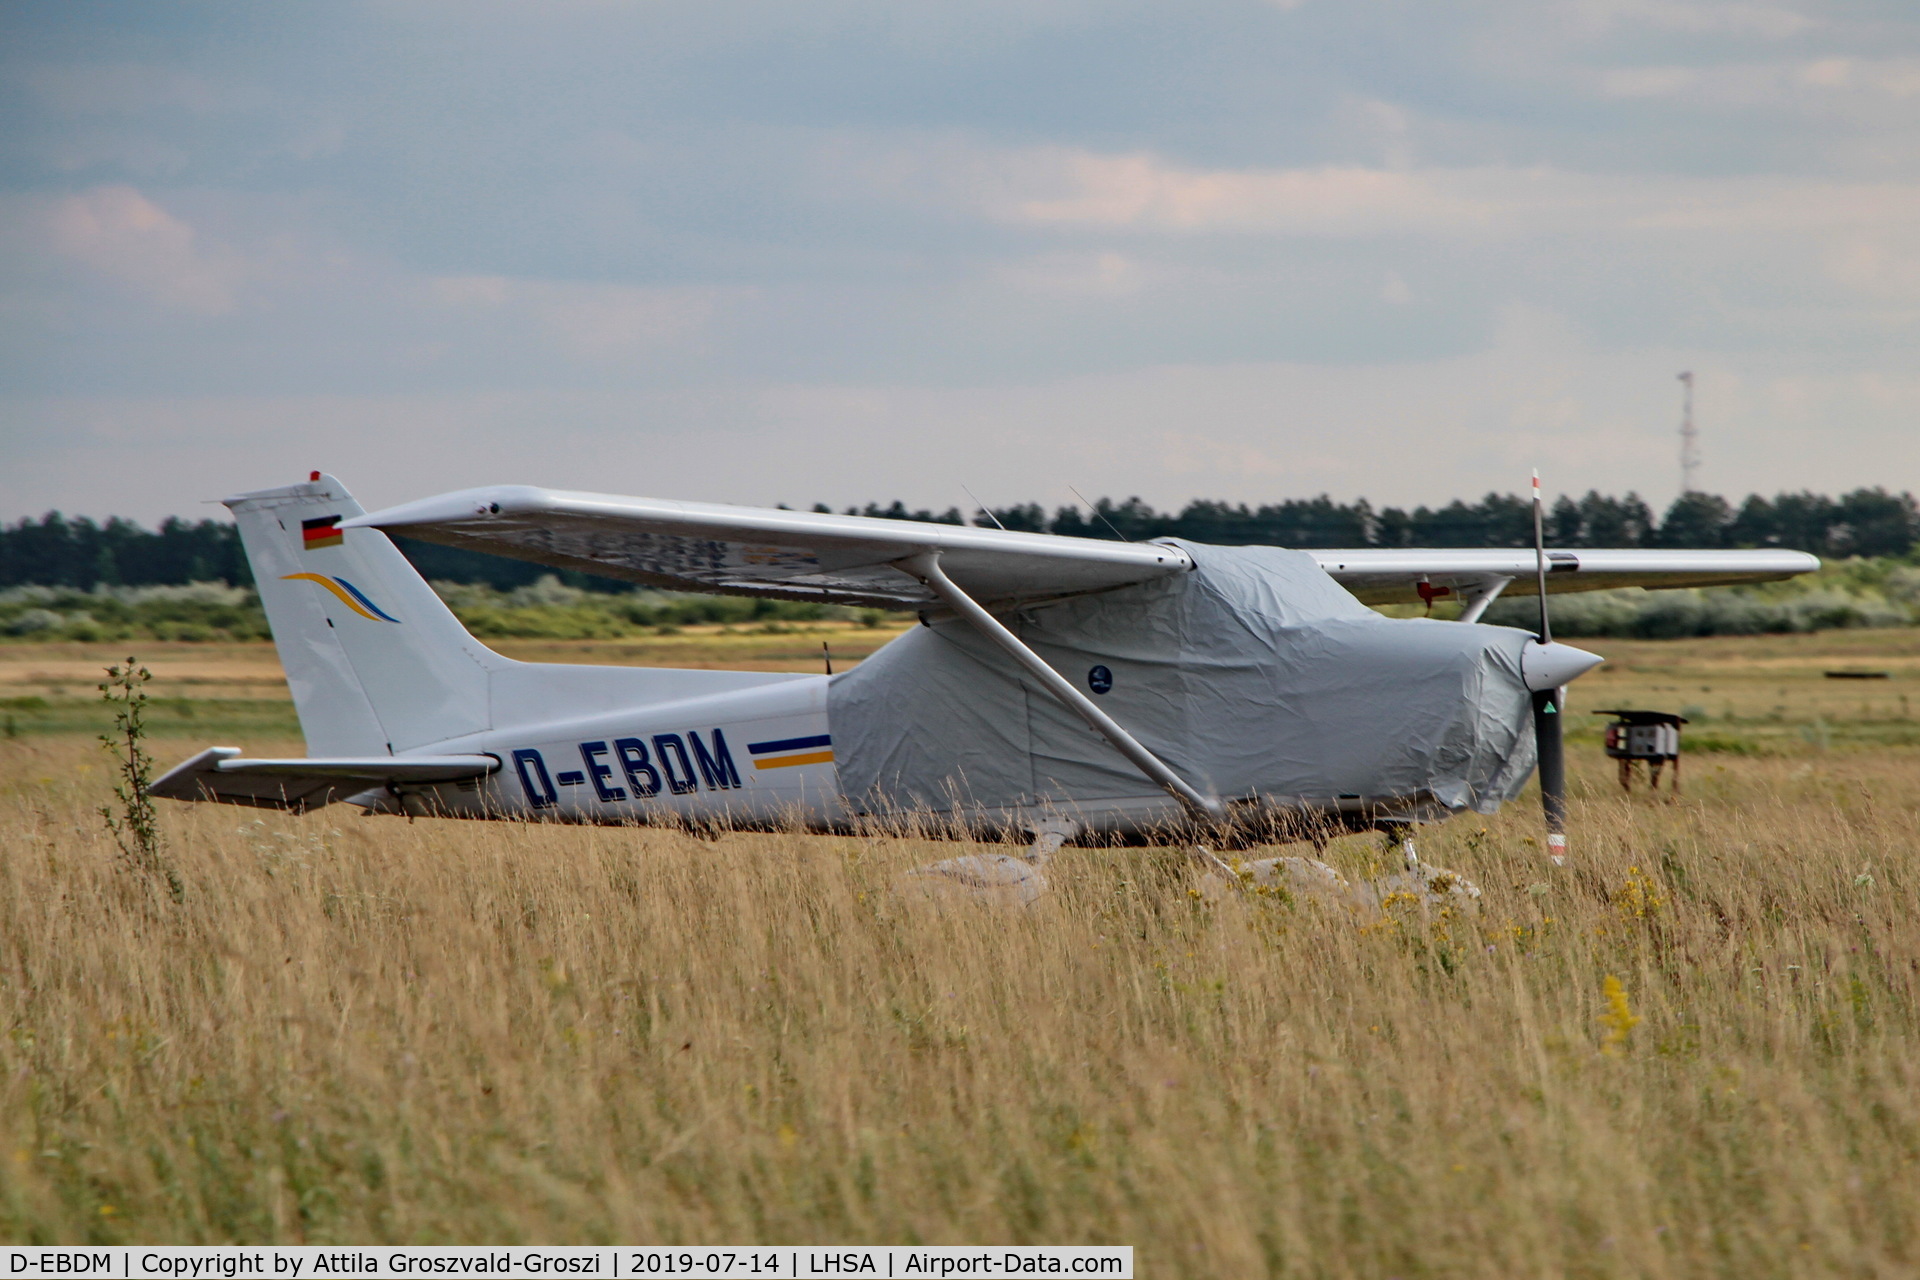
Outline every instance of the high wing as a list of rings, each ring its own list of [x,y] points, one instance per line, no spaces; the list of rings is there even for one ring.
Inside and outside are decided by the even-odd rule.
[[[550,490],[523,485],[463,490],[347,519],[340,528],[365,527],[657,587],[904,608],[930,605],[936,593],[895,563],[934,549],[947,576],[975,600],[1001,604],[1106,590],[1191,568],[1191,557],[1177,545],[1160,542],[1126,543],[897,520]],[[1364,549],[1308,551],[1325,571],[1367,604],[1418,603],[1428,595],[1468,599],[1504,590],[1513,596],[1535,595],[1535,560],[1531,549]],[[1659,589],[1773,580],[1819,569],[1819,559],[1803,552],[1775,550],[1714,551],[1585,549],[1549,552],[1548,591],[1553,594],[1630,586]]]
[[[1104,590],[1188,569],[1193,562],[1179,547],[1154,543],[1123,543],[908,521],[501,486],[445,494],[342,521],[341,528],[371,527],[445,545],[468,548],[657,587],[913,609],[937,599],[924,583],[892,566],[906,557],[937,550],[944,573],[975,599],[993,602],[1035,600]]]
[[[1426,583],[1430,595],[1458,597],[1478,595],[1498,586],[1509,596],[1537,596],[1536,558],[1533,549],[1363,549],[1310,550],[1321,567],[1366,604],[1420,603],[1424,598],[1419,587]],[[1653,589],[1710,586],[1777,580],[1820,569],[1820,560],[1811,554],[1788,550],[1681,550],[1583,549],[1548,551],[1548,594],[1630,587]]]
[[[238,747],[211,747],[168,771],[148,788],[150,794],[164,798],[192,801],[207,800],[256,807],[308,811],[385,784],[421,784],[479,779],[501,768],[501,761],[490,755],[378,756],[362,758],[242,758]]]

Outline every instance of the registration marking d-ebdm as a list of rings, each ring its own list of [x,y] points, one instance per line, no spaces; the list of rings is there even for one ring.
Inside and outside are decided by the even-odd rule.
[[[698,731],[654,734],[651,738],[625,737],[580,742],[576,745],[584,768],[551,773],[539,748],[520,748],[511,752],[515,771],[531,809],[546,809],[558,804],[560,788],[591,785],[601,803],[619,803],[661,794],[685,795],[705,787],[708,791],[737,789],[744,784],[722,729],[715,728],[705,740]]]

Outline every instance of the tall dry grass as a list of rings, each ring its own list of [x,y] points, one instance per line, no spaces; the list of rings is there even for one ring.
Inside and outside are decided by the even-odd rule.
[[[1530,805],[1430,831],[1423,852],[1475,879],[1487,894],[1480,918],[1367,917],[1274,896],[1206,902],[1176,854],[1064,850],[1049,898],[1032,910],[919,910],[891,890],[899,871],[957,850],[912,842],[358,819],[337,808],[304,819],[175,805],[162,814],[188,899],[178,907],[128,881],[90,810],[105,782],[83,743],[0,743],[0,1232],[13,1241],[288,1241],[1115,1242],[1137,1244],[1143,1276],[1890,1276],[1920,1267],[1920,1062],[1916,1062],[1916,759],[1733,760],[1702,772],[1681,804],[1621,799],[1595,770],[1574,809],[1575,868],[1543,867]],[[1336,843],[1328,858],[1356,875],[1380,854],[1360,839]]]

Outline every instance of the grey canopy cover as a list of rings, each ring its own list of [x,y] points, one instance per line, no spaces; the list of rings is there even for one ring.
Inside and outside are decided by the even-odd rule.
[[[1534,764],[1530,698],[1519,668],[1527,633],[1510,629],[1383,617],[1356,600],[1306,553],[1270,547],[1225,547],[1177,542],[1194,560],[1191,572],[1021,610],[1003,619],[1037,654],[1084,689],[1095,664],[1112,671],[1102,707],[1200,791],[1229,800],[1259,799],[1281,807],[1351,796],[1375,801],[1426,795],[1450,809],[1489,812],[1521,790]],[[909,632],[830,684],[829,708],[842,791],[865,811],[983,809],[1148,795],[1157,789],[1080,719],[1018,672],[1006,655],[962,620],[951,619]]]

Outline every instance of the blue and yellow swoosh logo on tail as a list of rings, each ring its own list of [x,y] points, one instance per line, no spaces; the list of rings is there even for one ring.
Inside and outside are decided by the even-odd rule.
[[[349,608],[364,618],[399,624],[400,620],[389,615],[372,602],[366,595],[344,578],[330,577],[310,572],[283,575],[283,580],[299,580],[315,582],[330,592]]]

